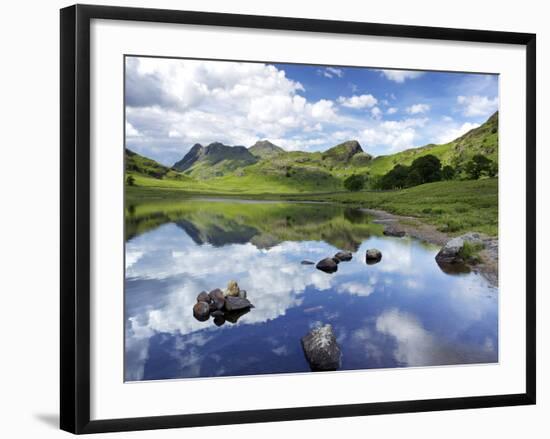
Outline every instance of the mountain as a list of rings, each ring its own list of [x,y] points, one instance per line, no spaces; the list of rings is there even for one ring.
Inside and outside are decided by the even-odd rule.
[[[251,153],[245,146],[228,146],[218,142],[214,142],[205,147],[199,144],[194,145],[188,153],[179,161],[173,165],[173,169],[183,172],[188,175],[202,179],[206,179],[221,176],[242,167],[250,165],[257,162],[258,158]]]
[[[285,152],[285,150],[280,147],[275,145],[266,139],[261,141],[257,141],[255,144],[248,148],[249,152],[255,156],[262,159],[268,158]]]
[[[443,165],[450,165],[460,171],[475,154],[482,154],[498,164],[498,111],[483,124],[448,143],[442,144],[430,144],[389,155],[374,157],[367,153],[355,139],[347,141],[321,152],[285,151],[267,140],[260,141],[249,148],[242,146],[228,146],[218,142],[205,146],[195,144],[184,157],[170,168],[126,149],[126,171],[137,177],[136,186],[147,186],[182,188],[199,192],[283,193],[302,192],[326,192],[342,190],[344,179],[353,174],[384,175],[397,164],[410,165],[416,158],[430,154],[439,158]]]

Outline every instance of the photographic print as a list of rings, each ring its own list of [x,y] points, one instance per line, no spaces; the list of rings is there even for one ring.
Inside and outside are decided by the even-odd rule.
[[[125,156],[124,173],[125,207],[124,380],[135,381],[440,366],[498,363],[498,138],[499,76],[491,73],[400,70],[377,67],[315,65],[134,56],[124,57]]]

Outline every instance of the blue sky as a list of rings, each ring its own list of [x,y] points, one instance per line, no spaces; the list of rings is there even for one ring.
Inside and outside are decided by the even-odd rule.
[[[317,66],[126,57],[126,147],[169,166],[180,159],[194,143],[208,144],[217,141],[230,145],[250,146],[258,140],[267,139],[287,150],[320,151],[350,139],[358,140],[365,151],[375,155],[388,154],[430,143],[445,143],[480,125],[498,108],[498,76],[485,74],[392,70],[358,67]]]

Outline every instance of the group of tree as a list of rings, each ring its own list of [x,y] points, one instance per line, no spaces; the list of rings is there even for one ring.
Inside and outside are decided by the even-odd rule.
[[[372,189],[377,189],[386,190],[406,188],[426,183],[459,178],[466,179],[478,179],[483,176],[494,177],[498,174],[498,165],[494,162],[483,155],[479,154],[474,156],[462,167],[453,167],[449,165],[442,166],[441,161],[434,155],[429,154],[418,158],[413,161],[410,166],[398,164],[392,169],[381,177],[368,179],[368,176],[358,175],[352,175],[344,180],[344,187],[350,191],[357,191],[361,190],[366,186],[367,181]]]

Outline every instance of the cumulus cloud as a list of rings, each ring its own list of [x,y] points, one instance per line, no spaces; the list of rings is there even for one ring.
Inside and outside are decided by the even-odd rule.
[[[378,119],[377,120],[382,118],[382,109],[381,111],[379,107],[373,107],[371,110],[371,114],[374,119]]]
[[[344,97],[342,96],[338,98],[338,103],[343,106],[349,108],[357,109],[368,108],[372,107],[376,105],[378,101],[373,95],[369,94],[365,94],[361,95],[354,95],[350,97]]]
[[[138,58],[128,57],[126,68],[126,107],[127,123],[133,128],[128,131],[127,142],[129,147],[148,154],[166,164],[185,153],[192,144],[219,141],[232,145],[250,145],[260,138],[292,138],[296,133],[318,130],[322,123],[335,121],[337,111],[332,101],[325,99],[310,101],[301,95],[304,91],[302,84],[287,77],[284,71],[272,65],[257,63],[220,62],[173,59]],[[332,69],[330,74],[337,75],[337,69]],[[134,137],[135,132],[140,132],[139,138]]]
[[[430,109],[430,105],[426,104],[418,103],[420,104],[415,104],[410,106],[406,108],[406,112],[413,115],[416,114],[420,114],[428,112]]]
[[[396,113],[397,113],[398,109],[399,108],[393,107],[389,107],[391,108],[388,108],[386,112],[387,112],[388,115],[392,115]]]
[[[368,145],[387,145],[389,151],[394,151],[413,146],[417,136],[417,128],[423,127],[429,119],[426,118],[411,118],[398,121],[382,121],[375,126],[364,129],[360,134],[360,138]]]
[[[390,80],[398,83],[402,83],[409,79],[415,79],[420,77],[425,73],[420,71],[400,70],[388,70],[382,69],[380,71],[384,77]]]
[[[446,129],[444,133],[440,135],[437,139],[437,143],[442,144],[450,142],[461,136],[471,130],[480,126],[480,124],[468,122],[466,122],[461,125]]]
[[[487,116],[495,112],[498,108],[499,101],[498,97],[490,98],[487,96],[474,95],[472,96],[464,96],[462,95],[457,97],[457,102],[462,108],[463,114],[466,116]]]

